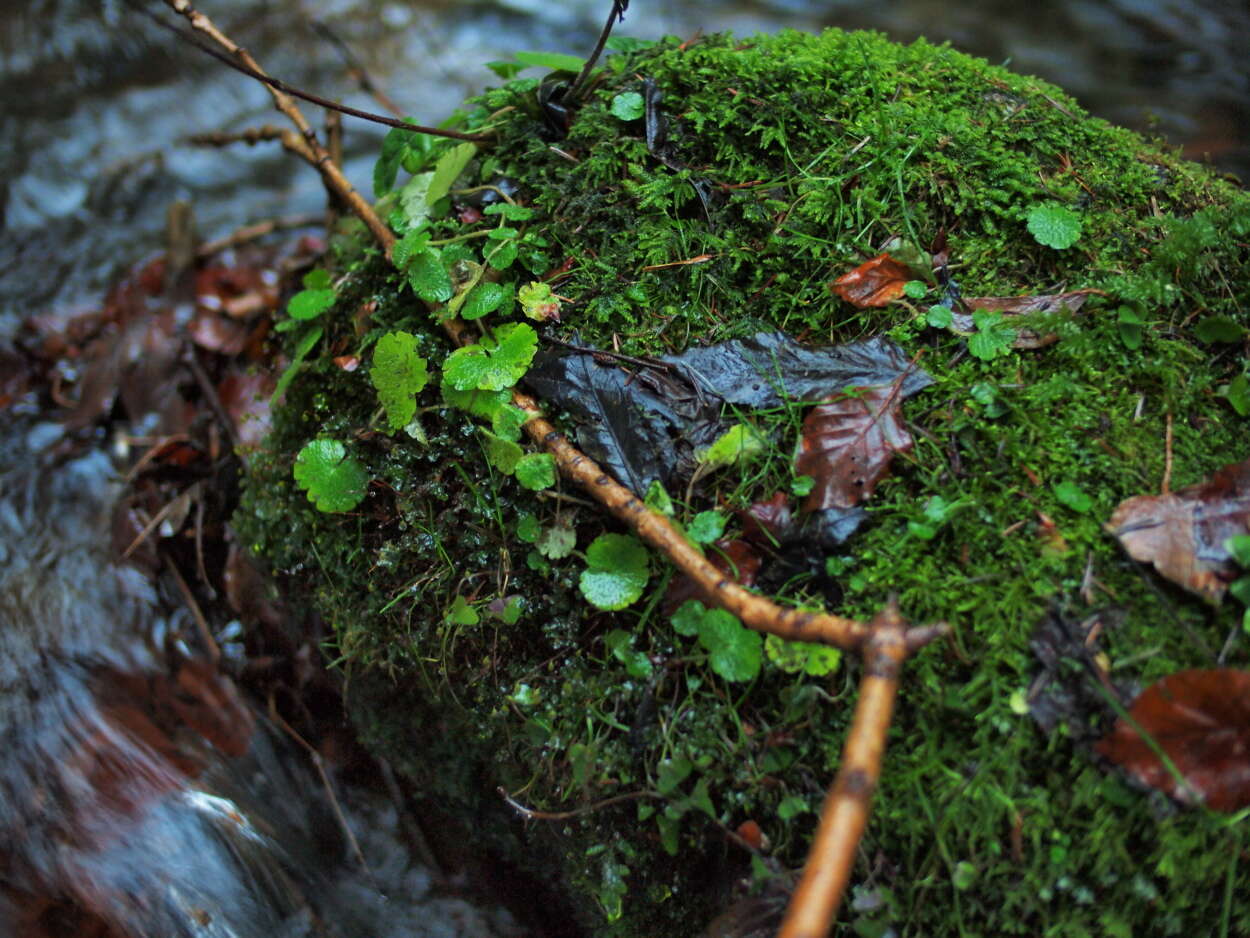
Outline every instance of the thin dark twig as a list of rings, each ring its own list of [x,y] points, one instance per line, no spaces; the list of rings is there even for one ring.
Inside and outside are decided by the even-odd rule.
[[[130,5],[147,16],[158,25],[233,69],[293,97],[302,99],[321,107],[337,111],[356,118],[414,132],[473,142],[489,142],[492,135],[467,133],[422,125],[350,107],[292,86],[274,77],[250,68],[204,42],[194,35],[159,17],[146,8],[137,0],[127,0]]]
[[[612,6],[595,48],[566,96],[566,101],[571,104],[578,100],[588,80],[592,70],[603,50],[615,22],[622,21],[630,0],[613,0]]]
[[[367,70],[347,43],[324,21],[315,18],[309,21],[312,29],[333,47],[344,61],[349,73],[356,81],[362,90],[371,96],[388,111],[397,117],[402,117],[403,112],[373,80]]]
[[[504,787],[499,786],[497,792],[509,806],[526,820],[544,820],[553,821],[566,820],[597,811],[615,804],[640,799],[657,799],[664,800],[664,796],[649,790],[637,791],[613,796],[583,807],[567,811],[551,812],[528,808],[513,798]]]

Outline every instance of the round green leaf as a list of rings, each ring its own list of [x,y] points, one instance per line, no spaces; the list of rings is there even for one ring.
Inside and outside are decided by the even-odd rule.
[[[751,680],[758,674],[762,663],[762,638],[760,634],[744,627],[734,615],[722,609],[712,609],[703,616],[699,628],[699,643],[709,651],[709,664],[713,671],[726,680],[738,682]]]
[[[308,442],[300,451],[293,466],[293,474],[298,485],[307,492],[309,500],[322,512],[346,512],[355,507],[364,497],[369,478],[363,467],[347,455],[345,445],[338,440],[320,439]]]
[[[1054,487],[1054,492],[1056,497],[1062,504],[1079,513],[1087,513],[1093,506],[1092,498],[1073,482],[1069,480],[1058,482]]]
[[[708,544],[714,542],[723,535],[727,518],[718,512],[709,510],[700,513],[695,516],[687,527],[687,533],[691,539],[700,544]]]
[[[682,635],[693,636],[698,634],[700,624],[707,610],[703,603],[697,600],[687,600],[671,615],[671,621],[675,631]]]
[[[518,481],[524,488],[534,491],[538,491],[549,488],[555,484],[556,473],[554,457],[547,453],[530,453],[521,457],[515,468],[515,474]]]
[[[288,303],[287,310],[292,319],[305,320],[315,318],[333,306],[336,297],[333,290],[320,288],[301,290],[292,296]]]
[[[1027,219],[1027,226],[1030,233],[1039,243],[1057,249],[1065,249],[1072,246],[1079,238],[1081,233],[1081,219],[1078,214],[1058,204],[1050,203],[1036,206],[1030,210]]]
[[[585,598],[598,608],[610,611],[622,609],[633,603],[641,596],[649,577],[649,555],[643,544],[632,536],[615,534],[602,534],[587,549],[587,569],[580,575],[579,586]]]
[[[610,108],[611,113],[620,120],[627,121],[635,120],[644,115],[644,102],[641,94],[634,92],[627,92],[614,96]]]

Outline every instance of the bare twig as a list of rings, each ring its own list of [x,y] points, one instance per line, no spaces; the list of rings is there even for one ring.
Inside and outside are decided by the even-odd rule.
[[[872,796],[878,780],[902,664],[907,655],[907,626],[893,598],[869,626],[870,634],[863,648],[864,671],[853,721],[843,751],[840,769],[823,805],[820,822],[801,879],[793,895],[777,938],[822,938],[827,935],[851,874],[858,845],[869,816]]]
[[[318,95],[295,87],[265,73],[251,57],[231,59],[208,44],[153,15],[136,0],[128,0],[138,11],[147,15],[159,26],[168,30],[229,67],[265,84],[271,91],[304,100],[321,107],[374,123],[431,135],[475,142],[485,142],[492,139],[489,133],[470,133],[416,124],[410,121],[393,118],[340,104]],[[212,26],[211,20],[195,11],[188,0],[164,0],[176,12],[187,17],[194,30],[204,31],[192,16]],[[206,34],[221,46],[224,35],[212,27],[213,32]],[[230,48],[223,45],[233,55],[248,54],[239,47]]]
[[[298,129],[308,147],[310,161],[322,176],[325,182],[366,225],[379,243],[388,252],[396,239],[389,229],[346,178],[321,144],[312,128],[280,82],[269,78],[254,58],[249,53],[220,31],[208,17],[198,12],[188,0],[164,0],[170,8],[185,18],[193,29],[208,37],[228,52],[256,78],[265,83],[277,107]]]
[[[197,257],[202,259],[210,257],[225,250],[245,244],[278,231],[312,227],[324,220],[322,215],[299,215],[282,218],[270,219],[242,227],[221,238],[207,242],[200,246],[197,252]]]

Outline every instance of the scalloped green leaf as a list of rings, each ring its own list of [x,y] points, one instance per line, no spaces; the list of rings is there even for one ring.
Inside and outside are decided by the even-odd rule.
[[[416,412],[416,395],[427,385],[429,378],[426,359],[417,352],[417,340],[415,336],[402,330],[385,334],[375,346],[370,374],[371,381],[386,412],[390,430],[402,429],[410,423]]]
[[[637,92],[624,92],[613,97],[610,107],[610,113],[622,121],[631,121],[642,117],[645,109],[642,95]]]
[[[448,405],[480,418],[493,421],[500,409],[508,405],[512,396],[507,390],[487,391],[474,389],[466,390],[458,390],[450,385],[444,372],[443,380],[440,387],[443,399]]]
[[[687,636],[694,636],[698,634],[700,624],[707,610],[702,602],[692,599],[685,602],[671,615],[671,622],[675,631],[679,634]]]
[[[517,443],[504,439],[484,429],[479,428],[483,436],[483,445],[489,464],[501,472],[510,475],[514,472],[519,461],[523,455],[523,450]]]
[[[479,283],[472,289],[460,310],[460,317],[466,320],[474,320],[494,311],[512,297],[512,287],[497,283]]]
[[[991,360],[1009,351],[1017,334],[1016,330],[1005,323],[1003,314],[998,311],[977,310],[972,315],[973,321],[979,331],[968,337],[968,352],[980,360]]]
[[[698,513],[686,527],[686,532],[692,540],[699,544],[709,544],[717,540],[723,535],[727,520],[724,515],[716,511],[709,510]]]
[[[811,676],[823,676],[835,672],[840,665],[841,653],[839,649],[822,644],[788,641],[771,634],[765,637],[764,647],[767,658],[780,669],[788,673],[804,673]]]
[[[555,459],[550,453],[530,453],[521,457],[515,468],[515,475],[519,483],[526,489],[537,491],[552,487],[555,483],[556,475]]]
[[[576,535],[572,528],[562,525],[553,525],[544,529],[536,541],[535,547],[542,556],[552,560],[563,559],[571,554],[576,545]]]
[[[426,247],[412,256],[407,265],[408,280],[417,296],[430,303],[441,303],[451,298],[454,292],[453,284],[438,252]]]
[[[309,442],[300,450],[293,467],[294,478],[299,486],[306,491],[309,499],[322,512],[346,512],[355,507],[364,497],[369,480],[368,474],[360,464],[349,456],[343,443],[333,439],[318,439]]]
[[[1065,207],[1052,202],[1035,206],[1029,212],[1027,218],[1027,228],[1036,241],[1046,246],[1056,249],[1065,249],[1072,246],[1080,237],[1082,224],[1080,215]]]
[[[483,214],[488,216],[499,215],[510,221],[527,221],[533,217],[535,211],[531,208],[507,202],[495,202],[483,209]]]
[[[753,679],[760,671],[763,655],[762,649],[763,643],[760,633],[745,628],[735,616],[723,609],[711,609],[703,615],[699,624],[699,642],[709,653],[709,667],[727,681],[741,682]]]
[[[415,255],[426,249],[431,236],[429,230],[422,225],[410,228],[394,245],[391,250],[392,263],[400,270],[404,270]]]
[[[603,534],[596,538],[586,551],[587,569],[580,575],[579,586],[586,599],[598,608],[609,611],[613,611],[625,608],[640,598],[649,578],[649,555],[644,545],[634,536],[616,534]]]
[[[458,391],[480,390],[497,391],[511,387],[525,374],[537,349],[537,332],[526,323],[513,323],[496,327],[493,341],[488,337],[480,344],[469,345],[453,351],[444,362],[444,380]]]

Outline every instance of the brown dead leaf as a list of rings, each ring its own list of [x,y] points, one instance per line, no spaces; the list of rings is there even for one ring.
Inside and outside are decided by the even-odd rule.
[[[1078,313],[1089,295],[1106,295],[1104,291],[1089,288],[1060,294],[1033,296],[997,297],[981,297],[963,298],[962,302],[970,312],[954,312],[950,329],[958,333],[969,334],[977,331],[971,313],[980,310],[1000,311],[1008,322],[1014,317],[1035,313],[1054,313],[1065,309],[1071,313]],[[1017,335],[1011,346],[1015,348],[1033,349],[1051,345],[1059,339],[1055,333],[1040,333],[1017,327]]]
[[[1117,721],[1111,733],[1095,745],[1096,751],[1118,764],[1141,783],[1160,790],[1187,804],[1203,803],[1212,810],[1231,812],[1250,805],[1250,673],[1231,669],[1194,669],[1171,674],[1149,687],[1137,698],[1129,712],[1133,719],[1162,749],[1186,781],[1180,785],[1136,728],[1123,718]]]
[[[1235,535],[1250,533],[1250,464],[1249,460],[1223,467],[1209,481],[1162,496],[1136,496],[1123,501],[1115,510],[1105,527],[1135,560],[1152,563],[1164,577],[1216,604],[1221,600],[1228,585],[1237,576],[1237,569],[1224,545],[1227,539]]]
[[[905,284],[916,278],[907,267],[893,258],[887,253],[883,253],[838,278],[830,287],[830,291],[858,308],[883,307],[902,296]]]
[[[899,404],[901,397],[898,385],[858,388],[815,407],[804,420],[800,452],[796,460],[796,474],[814,477],[816,484],[804,503],[804,510],[810,512],[834,508],[850,508],[870,497],[876,485],[887,473],[893,454],[911,450],[913,441],[900,420]]]

